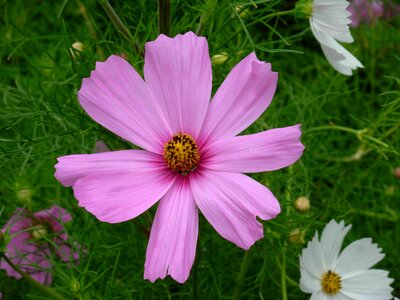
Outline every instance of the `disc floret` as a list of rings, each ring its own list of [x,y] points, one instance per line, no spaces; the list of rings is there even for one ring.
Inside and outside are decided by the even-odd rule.
[[[168,167],[173,170],[183,175],[186,175],[194,170],[198,165],[200,161],[200,156],[197,144],[191,136],[183,133],[178,134],[173,136],[171,140],[165,144],[164,149],[164,159]]]
[[[325,293],[329,295],[333,295],[339,292],[341,288],[341,280],[340,276],[336,273],[330,270],[329,271],[325,273],[322,277],[321,282],[322,288]]]

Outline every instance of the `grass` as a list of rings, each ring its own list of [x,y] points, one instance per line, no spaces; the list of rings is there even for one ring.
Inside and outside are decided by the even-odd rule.
[[[273,70],[279,72],[278,88],[271,106],[245,133],[301,123],[306,150],[301,160],[292,167],[252,176],[269,187],[280,201],[283,210],[278,218],[264,223],[265,238],[257,242],[247,253],[220,237],[202,216],[200,221],[197,274],[199,299],[230,299],[240,285],[239,299],[282,299],[282,285],[286,287],[288,299],[309,299],[299,288],[299,255],[305,243],[288,243],[288,236],[293,229],[299,228],[307,241],[332,218],[354,224],[345,243],[364,237],[371,237],[383,250],[387,257],[376,266],[390,272],[396,296],[400,294],[398,251],[400,247],[400,185],[392,170],[400,165],[399,147],[400,93],[399,20],[379,21],[373,25],[352,29],[355,43],[347,46],[365,66],[351,77],[340,75],[330,67],[311,33],[307,22],[297,21],[291,16],[271,17],[271,9],[276,5],[282,10],[293,8],[293,3],[276,1],[252,3],[247,2],[171,1],[171,35],[197,30],[202,19],[202,34],[207,37],[211,56],[225,51],[230,56],[226,63],[213,67],[213,88],[214,92],[235,64],[254,49],[259,58],[271,62]],[[57,157],[69,154],[92,152],[96,140],[104,140],[112,150],[127,149],[133,147],[96,123],[80,107],[76,96],[83,77],[88,77],[96,61],[103,60],[112,54],[123,53],[138,72],[142,73],[144,44],[158,36],[157,1],[109,2],[131,35],[123,34],[111,21],[100,1],[28,1],[17,0],[0,2],[1,20],[0,125],[0,206],[3,210],[0,222],[2,227],[16,208],[23,206],[35,211],[57,204],[70,211],[75,220],[65,225],[71,241],[79,243],[84,248],[79,265],[70,267],[54,260],[54,287],[68,299],[189,299],[193,293],[193,274],[183,286],[168,278],[153,284],[142,279],[146,246],[155,208],[133,220],[119,224],[102,223],[78,206],[71,189],[62,187],[54,178],[54,166]],[[4,299],[48,299],[25,282],[9,278],[0,270],[0,286]],[[308,196],[311,202],[311,211],[303,215],[294,209],[293,203],[300,196]],[[80,53],[70,53],[71,44],[77,41],[83,42],[84,50]],[[239,5],[247,14],[239,18],[231,8]]]

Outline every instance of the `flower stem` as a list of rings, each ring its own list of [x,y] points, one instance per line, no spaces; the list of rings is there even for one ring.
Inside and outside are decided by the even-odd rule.
[[[158,0],[158,12],[159,16],[158,23],[159,34],[164,34],[168,36],[170,36],[170,22],[171,24],[170,17],[170,0]]]
[[[64,300],[66,299],[59,294],[55,291],[55,290],[44,285],[35,280],[28,274],[22,270],[9,259],[4,253],[0,253],[0,257],[2,258],[17,272],[26,280],[30,282],[30,283],[44,292],[51,296],[51,299],[60,300]]]
[[[245,278],[250,261],[250,256],[249,254],[250,250],[249,250],[245,252],[242,262],[239,275],[238,275],[235,286],[232,298],[232,300],[236,300],[240,299],[241,288],[242,288],[244,278]]]
[[[193,268],[192,285],[192,299],[194,300],[198,300],[198,257],[197,257],[194,264]]]
[[[277,17],[280,16],[293,14],[295,10],[293,9],[289,10],[283,11],[277,11],[273,13],[266,15],[268,16],[263,17],[263,19],[268,19],[273,17]]]
[[[108,1],[109,0],[101,0],[100,3],[107,14],[117,29],[119,29],[123,35],[128,41],[132,41],[132,36],[129,30],[124,24]]]
[[[195,33],[199,36],[201,35],[205,27],[209,22],[210,17],[214,14],[214,9],[216,4],[216,0],[207,0],[205,4],[205,10],[203,14],[201,15],[199,23]]]
[[[200,241],[199,239],[197,245],[196,256],[195,261],[193,266],[192,281],[192,299],[194,300],[198,300],[198,269],[199,263],[201,256],[201,248]]]
[[[281,286],[282,296],[282,300],[287,300],[287,294],[286,275],[286,247],[285,245],[282,249],[282,254],[281,273]]]

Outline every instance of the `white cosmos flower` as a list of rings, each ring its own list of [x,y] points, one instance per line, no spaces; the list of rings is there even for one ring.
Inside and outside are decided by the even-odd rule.
[[[384,256],[377,244],[373,244],[371,238],[364,238],[356,241],[347,246],[344,250],[340,252],[343,240],[350,229],[351,225],[345,227],[343,220],[339,224],[332,220],[325,227],[319,240],[317,231],[312,241],[308,243],[307,248],[303,249],[300,259],[301,276],[300,281],[300,287],[303,292],[312,294],[310,300],[383,300],[392,299],[391,293],[393,289],[389,286],[393,280],[388,277],[388,272],[383,270],[373,269],[368,269],[384,258]]]
[[[354,41],[349,30],[350,19],[351,13],[345,9],[349,6],[349,2],[345,0],[314,0],[312,4],[312,12],[309,20],[310,22],[311,29],[315,37],[320,44],[323,52],[330,64],[339,72],[345,75],[352,75],[352,70],[363,67],[363,65],[347,50],[338,42],[351,43]]]

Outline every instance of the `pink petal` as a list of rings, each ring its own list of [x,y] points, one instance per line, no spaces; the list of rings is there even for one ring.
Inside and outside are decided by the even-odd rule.
[[[14,237],[7,246],[6,254],[11,261],[18,266],[25,272],[31,275],[36,280],[43,284],[51,284],[52,280],[52,275],[47,271],[52,267],[48,257],[49,253],[47,245],[45,249],[41,249],[32,242],[29,241],[30,236],[28,232],[23,232]],[[18,279],[23,277],[3,260],[0,263],[0,268],[5,270],[8,276]]]
[[[49,223],[58,227],[59,227],[57,231],[59,231],[63,229],[63,228],[60,223],[65,223],[70,221],[72,220],[72,216],[70,215],[68,211],[61,207],[54,204],[51,208],[34,213],[33,216],[35,218],[47,220]]]
[[[7,245],[5,253],[11,261],[16,264],[19,264],[25,255],[36,250],[36,247],[33,245],[26,242],[30,239],[30,234],[27,232],[22,232],[12,236],[12,238]],[[18,273],[10,266],[4,260],[0,260],[0,268],[6,271],[8,276],[19,279],[23,277]]]
[[[147,249],[144,278],[153,282],[158,278],[164,279],[166,275],[171,275],[177,282],[184,283],[187,279],[194,261],[195,255],[198,232],[198,212],[192,195],[189,186],[187,178],[179,177],[174,184],[164,197],[160,201],[152,227],[149,243]]]
[[[209,56],[207,40],[203,37],[198,37],[193,32],[189,32],[183,35],[178,35],[174,38],[170,38],[164,35],[160,35],[155,41],[146,43],[144,74],[146,83],[151,91],[157,99],[167,116],[175,134],[180,132],[190,134],[193,138],[197,137],[203,123],[211,97],[212,79],[211,61]]]
[[[23,208],[17,208],[14,212],[12,216],[8,221],[4,227],[3,226],[2,231],[4,234],[7,230],[10,234],[14,234],[23,230],[30,227],[31,222],[30,218],[26,216],[27,212],[27,210]]]
[[[133,67],[126,61],[118,56],[112,55],[104,62],[96,62],[96,68],[91,74],[90,78],[83,79],[82,85],[78,94],[80,102],[84,109],[94,120],[121,137],[147,150],[157,153],[162,153],[163,149],[163,143],[168,140],[172,133],[170,128],[154,97],[149,91],[143,80]]]
[[[269,105],[275,92],[278,76],[277,72],[271,72],[271,65],[258,60],[255,53],[251,53],[238,64],[229,74],[216,93],[212,100],[204,122],[204,127],[201,134],[201,142],[209,139],[213,140],[235,136],[254,122],[265,110]]]
[[[126,172],[133,172],[139,170],[146,170],[146,168],[161,167],[166,165],[162,157],[162,156],[146,151],[140,150],[121,150],[123,151],[118,151],[90,154],[82,154],[59,157],[58,162],[55,167],[56,169],[55,177],[65,186],[72,186],[75,182],[81,178],[93,175]]]
[[[56,242],[58,246],[56,250],[58,256],[62,261],[67,262],[72,262],[79,263],[79,252],[73,250],[71,246],[68,244],[64,243],[59,240],[56,241]]]
[[[294,163],[299,159],[303,152],[304,148],[300,141],[300,125],[296,125],[290,127],[280,128],[269,130],[259,133],[242,136],[238,136],[220,140],[213,144],[207,145],[202,156],[202,166],[209,169],[231,172],[236,172],[245,173],[271,171],[286,167]]]
[[[175,179],[175,175],[164,166],[160,168],[155,167],[149,164],[148,168],[135,170],[128,172],[124,170],[107,173],[94,174],[82,178],[75,182],[73,186],[75,198],[79,201],[79,206],[83,207],[97,217],[101,221],[112,223],[116,223],[126,221],[136,217],[148,209],[153,205],[166,193],[173,183]]]
[[[280,213],[280,205],[272,193],[264,186],[247,176],[242,174],[234,173],[218,172],[207,170],[201,170],[201,172],[194,173],[190,175],[190,182],[192,191],[197,205],[205,217],[221,236],[244,249],[248,249],[253,245],[255,241],[263,237],[263,225],[257,221],[256,217],[266,220],[274,218]]]
[[[25,269],[26,272],[31,275],[32,278],[41,283],[46,285],[50,285],[52,282],[52,274],[48,271],[52,269],[52,265],[50,261],[49,255],[42,252],[38,252],[34,254],[30,260],[31,261],[30,265],[32,266],[26,266]]]

